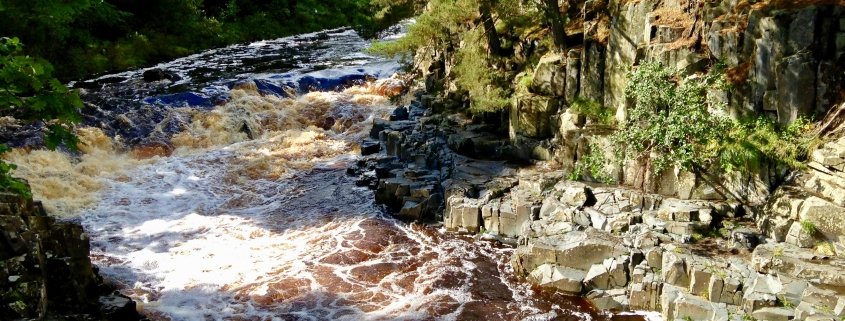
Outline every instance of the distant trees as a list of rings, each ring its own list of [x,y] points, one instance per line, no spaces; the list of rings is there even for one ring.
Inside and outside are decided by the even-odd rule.
[[[0,5],[0,37],[19,37],[26,45],[25,54],[42,57],[54,63],[57,76],[63,80],[79,79],[91,74],[140,66],[185,55],[198,50],[239,42],[271,38],[343,26],[355,26],[368,35],[413,14],[413,1],[357,0],[65,0],[1,0]]]

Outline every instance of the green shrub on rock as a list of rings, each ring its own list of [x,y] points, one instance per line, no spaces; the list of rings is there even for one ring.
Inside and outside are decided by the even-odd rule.
[[[674,167],[697,173],[729,172],[752,172],[765,163],[788,168],[800,168],[807,155],[812,139],[808,133],[812,126],[803,118],[784,127],[763,116],[749,119],[731,119],[724,110],[724,106],[707,102],[707,91],[711,89],[724,89],[726,85],[720,66],[716,66],[710,73],[693,75],[683,78],[655,62],[647,62],[630,73],[626,96],[635,103],[627,110],[627,118],[613,135],[613,139],[620,148],[618,158],[628,160],[634,159],[647,161],[653,173],[659,173],[666,169]]]

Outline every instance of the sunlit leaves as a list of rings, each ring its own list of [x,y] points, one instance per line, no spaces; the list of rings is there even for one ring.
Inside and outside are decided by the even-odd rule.
[[[630,74],[626,95],[636,103],[628,109],[628,117],[612,138],[620,145],[625,147],[619,150],[623,159],[650,159],[653,172],[657,173],[674,166],[693,171],[716,168],[726,172],[741,171],[748,172],[766,163],[779,164],[794,168],[799,167],[807,154],[809,140],[805,133],[809,132],[809,122],[803,118],[783,128],[765,117],[735,120],[714,111],[725,107],[706,102],[707,91],[712,88],[723,88],[725,82],[718,66],[708,74],[691,76],[681,80],[674,74],[658,63],[649,61]]]
[[[76,149],[77,140],[70,130],[71,126],[80,119],[79,113],[82,103],[76,92],[71,91],[52,76],[52,66],[43,60],[21,54],[23,47],[17,38],[0,38],[0,116],[12,117],[20,121],[32,123],[41,122],[46,124],[45,145],[49,148],[54,149],[61,145]],[[10,176],[15,165],[0,161],[0,188],[28,195],[26,185],[21,181]],[[4,145],[0,145],[0,155],[9,149]]]

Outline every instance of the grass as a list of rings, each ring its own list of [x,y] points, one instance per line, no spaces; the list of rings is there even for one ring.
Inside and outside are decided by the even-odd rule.
[[[802,220],[800,223],[802,230],[808,234],[812,236],[816,235],[817,231],[818,232],[817,228],[814,223],[811,222],[806,220]]]

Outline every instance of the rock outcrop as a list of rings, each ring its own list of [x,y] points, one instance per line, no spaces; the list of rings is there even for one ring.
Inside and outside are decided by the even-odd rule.
[[[473,233],[517,246],[511,263],[516,273],[541,287],[586,297],[599,309],[660,311],[666,320],[840,320],[845,314],[845,259],[845,133],[845,105],[833,106],[842,99],[845,51],[845,8],[839,1],[785,2],[613,0],[569,5],[583,10],[567,30],[570,39],[579,39],[567,52],[543,55],[506,113],[507,139],[499,138],[492,126],[461,116],[442,113],[462,97],[449,89],[448,73],[453,56],[436,48],[422,48],[417,54],[416,66],[422,70],[427,88],[447,91],[439,97],[425,94],[409,107],[411,116],[406,122],[375,123],[368,154],[377,143],[386,156],[372,156],[351,171],[364,173],[361,184],[376,188],[377,199],[403,218],[441,222],[447,231]],[[618,121],[624,120],[630,103],[624,96],[628,72],[644,61],[656,61],[684,74],[707,71],[717,60],[727,64],[726,76],[732,87],[708,92],[708,100],[726,105],[729,116],[765,116],[784,124],[814,114],[829,116],[820,123],[819,136],[823,142],[813,153],[807,167],[792,175],[764,166],[756,173],[701,176],[675,168],[652,174],[647,165],[632,161],[607,169],[618,186],[567,181],[577,162],[595,147],[607,155],[615,149],[606,138],[613,129],[569,107],[576,101],[592,101],[612,109]],[[522,159],[519,166],[503,160]]]
[[[59,221],[47,215],[41,205],[30,198],[8,193],[0,193],[0,290],[0,319],[7,320],[33,319],[80,320],[140,320],[133,301],[105,286],[89,259],[89,238],[79,224]]]

